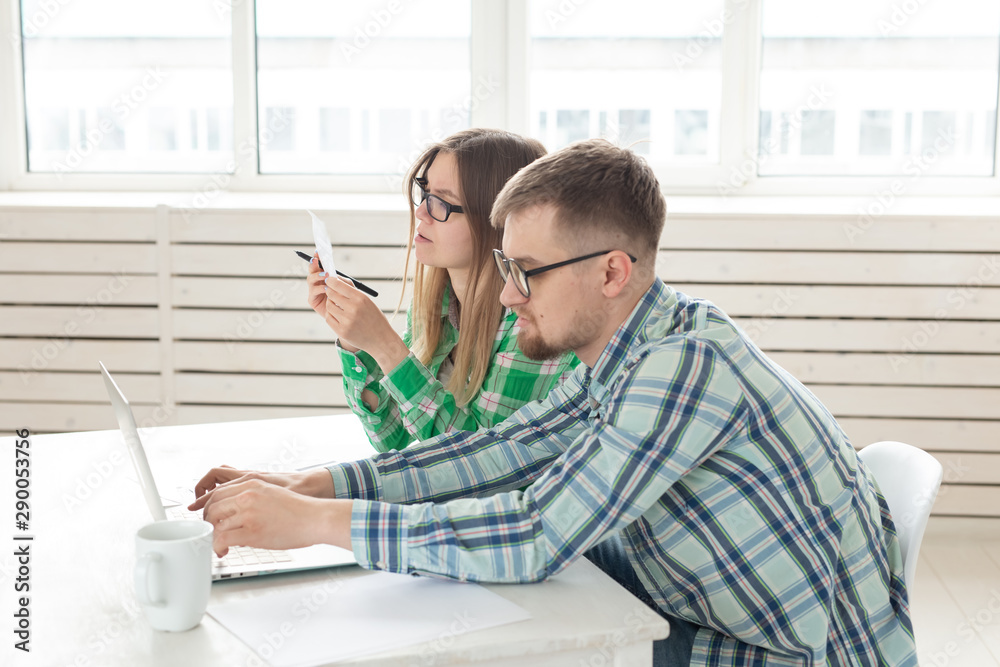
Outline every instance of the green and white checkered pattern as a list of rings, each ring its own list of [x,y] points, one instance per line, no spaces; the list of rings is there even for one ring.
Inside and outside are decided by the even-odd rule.
[[[518,350],[514,312],[508,313],[500,323],[493,346],[493,360],[479,393],[466,406],[458,407],[454,396],[436,379],[440,366],[457,343],[459,334],[448,317],[450,290],[446,290],[442,311],[442,336],[429,367],[422,364],[412,353],[386,376],[372,357],[363,351],[355,354],[340,349],[345,393],[352,410],[360,419],[374,448],[381,452],[401,449],[413,442],[456,431],[474,431],[501,422],[526,403],[544,398],[580,362],[570,353],[557,359],[543,362],[530,360]],[[360,397],[364,388],[372,391],[378,400],[376,410],[370,411]],[[411,313],[408,311],[404,343],[411,344]]]

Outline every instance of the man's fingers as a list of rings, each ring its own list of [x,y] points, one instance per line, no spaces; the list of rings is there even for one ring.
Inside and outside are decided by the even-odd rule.
[[[249,490],[261,482],[255,481],[257,479],[247,474],[229,483],[223,484],[212,491],[210,500],[205,505],[205,516],[207,521],[209,515],[226,516],[225,508],[225,504],[219,505]]]
[[[220,485],[196,498],[194,502],[189,505],[187,509],[191,511],[196,511],[206,507],[213,501],[216,494],[222,487],[224,485]]]
[[[215,552],[220,558],[225,556],[229,548],[235,546],[251,546],[255,538],[251,531],[242,527],[233,529],[215,530],[213,537],[213,548]]]
[[[205,506],[210,499],[212,494],[210,491],[209,493],[205,493],[197,498],[197,499],[186,508],[191,511],[196,511],[200,509]]]
[[[235,471],[229,466],[224,465],[220,467],[213,468],[195,485],[195,496],[199,497],[211,490],[221,483],[233,478],[230,471]]]
[[[242,491],[224,496],[213,494],[212,502],[205,508],[202,518],[212,524],[216,531],[230,529],[241,526],[242,522],[239,516],[240,506],[236,498]]]
[[[216,501],[204,516],[205,520],[210,522],[213,526],[213,547],[218,557],[223,557],[231,546],[250,546],[250,532],[244,525],[244,514],[241,510],[241,506],[245,504],[244,495],[247,486],[242,483],[237,486],[245,487],[238,493]]]

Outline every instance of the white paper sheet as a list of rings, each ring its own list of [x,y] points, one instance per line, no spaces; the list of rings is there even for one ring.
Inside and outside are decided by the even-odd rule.
[[[307,211],[311,217],[315,247],[324,270],[330,275],[336,275],[336,267],[334,262],[330,238],[328,235],[325,223],[321,220],[311,211]]]
[[[425,657],[452,644],[455,637],[473,631],[528,619],[530,615],[525,609],[478,585],[380,572],[348,579],[306,584],[283,589],[254,598],[209,606],[208,613],[274,667],[308,667],[420,643],[432,642],[415,653]]]

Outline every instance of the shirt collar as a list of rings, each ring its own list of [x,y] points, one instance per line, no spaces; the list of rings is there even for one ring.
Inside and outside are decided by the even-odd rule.
[[[596,399],[603,402],[604,395],[618,375],[629,366],[637,355],[638,348],[648,341],[650,336],[646,324],[652,320],[658,322],[673,322],[678,305],[678,297],[676,292],[656,277],[648,290],[640,299],[629,315],[615,333],[598,358],[594,366],[589,373],[591,380],[591,395]],[[657,337],[667,335],[676,325],[668,324],[669,329],[664,331],[656,331]]]
[[[449,281],[445,286],[442,302],[442,307],[441,316],[448,321],[455,330],[458,330],[460,321],[459,302],[454,296],[453,289]]]

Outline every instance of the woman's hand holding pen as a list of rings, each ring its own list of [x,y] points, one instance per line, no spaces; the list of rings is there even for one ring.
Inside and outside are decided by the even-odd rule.
[[[309,266],[307,277],[308,293],[308,302],[315,312],[325,319],[326,313],[325,273],[320,270],[318,255],[314,254]]]
[[[335,276],[327,276],[326,281],[326,303],[325,318],[328,325],[339,337],[343,347],[351,351],[362,349],[369,353],[386,373],[396,367],[410,352],[377,305],[349,281]]]
[[[315,312],[324,318],[328,325],[339,337],[341,346],[347,351],[354,352],[363,349],[372,355],[385,373],[394,368],[410,353],[408,349],[375,303],[367,296],[355,287],[351,281],[321,272],[318,257],[314,256],[307,275],[308,293],[308,302]]]
[[[327,290],[326,281],[328,274],[320,270],[318,255],[314,254],[312,261],[310,263],[307,276],[308,294],[308,302],[315,312],[325,320],[327,319]],[[345,349],[351,352],[357,352],[359,348],[352,346],[341,338],[341,346]]]

